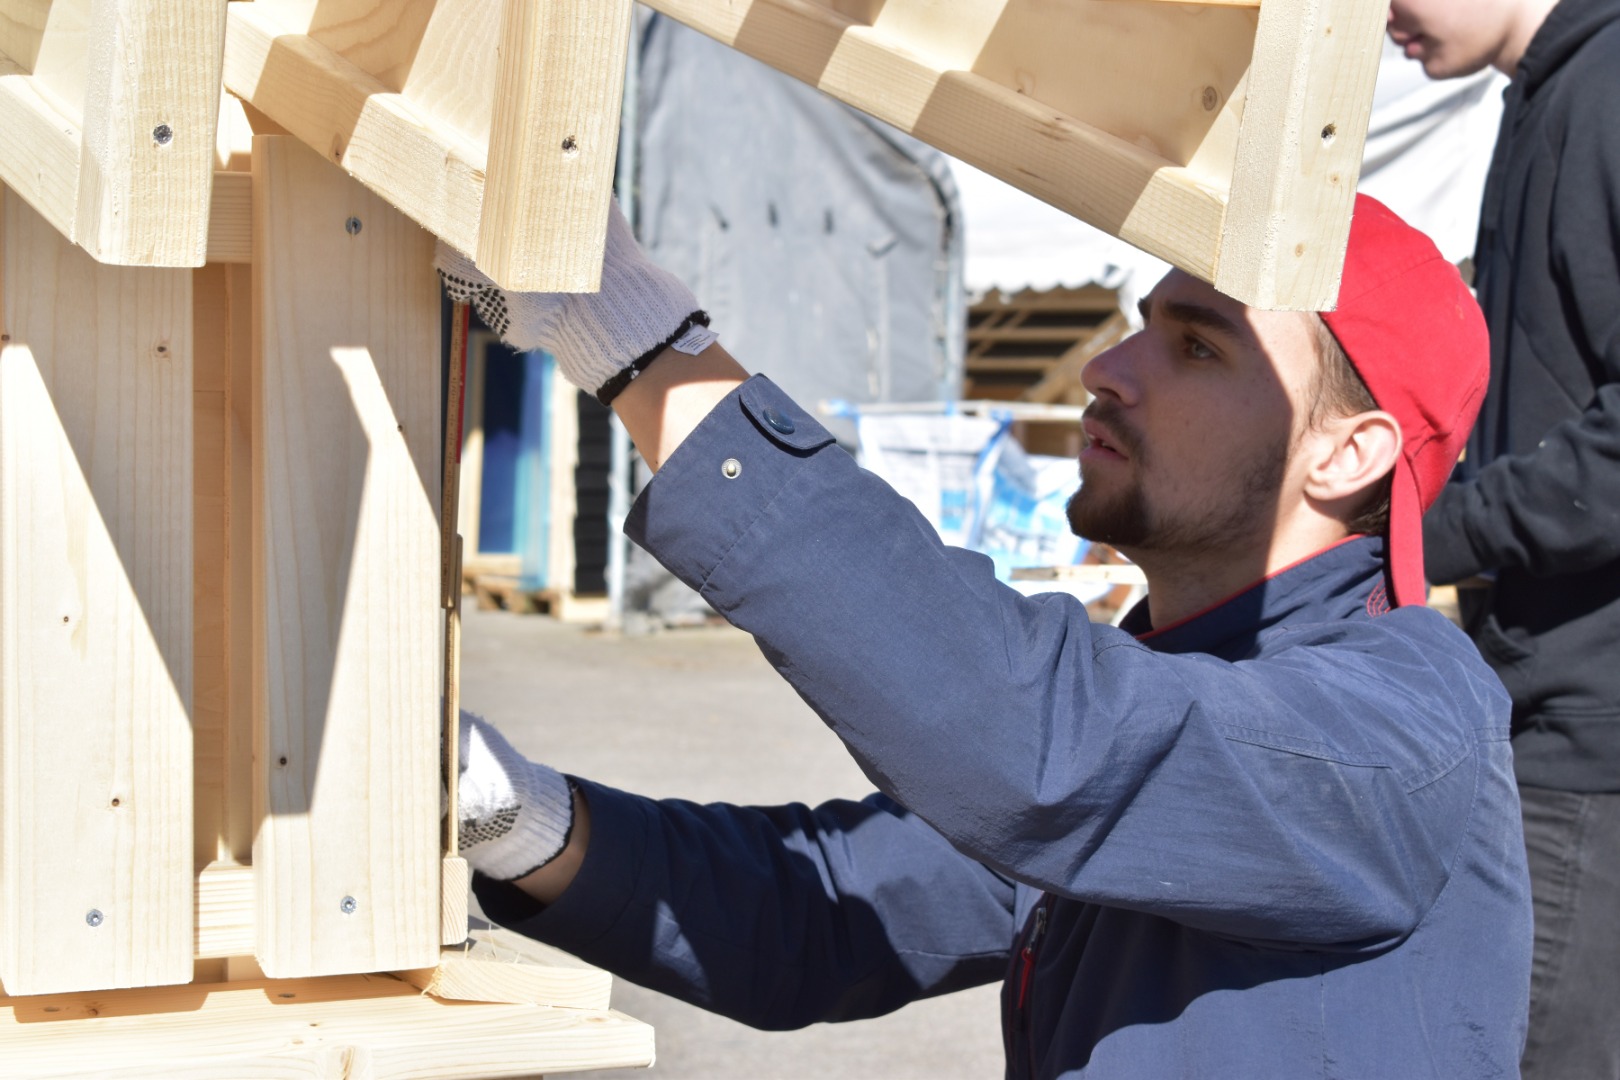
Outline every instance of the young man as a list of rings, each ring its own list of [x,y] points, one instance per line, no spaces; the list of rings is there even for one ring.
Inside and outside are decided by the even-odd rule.
[[[1531,944],[1528,891],[1501,687],[1460,632],[1424,606],[1419,515],[1449,473],[1484,386],[1487,350],[1477,306],[1434,246],[1375,202],[1358,202],[1339,310],[1324,316],[1251,310],[1177,271],[1146,298],[1147,329],[1094,361],[1074,526],[1118,544],[1144,566],[1152,592],[1121,629],[1091,624],[1068,596],[1022,597],[995,581],[989,559],[943,545],[913,507],[856,465],[809,414],[720,351],[688,292],[644,261],[615,217],[599,296],[503,296],[452,254],[441,259],[447,282],[525,345],[546,344],[578,385],[603,388],[656,472],[626,529],[742,629],[837,733],[881,792],[864,801],[762,808],[656,802],[559,775],[519,757],[487,724],[468,724],[460,808],[481,904],[495,921],[564,947],[625,977],[764,1028],[873,1016],[925,996],[1000,979],[1009,1076],[1482,1078],[1514,1075],[1522,1041]]]
[[[1620,633],[1620,117],[1620,0],[1396,0],[1390,14],[1390,35],[1435,78],[1463,75],[1492,65],[1512,77],[1485,194],[1475,257],[1479,297],[1491,335],[1492,369],[1487,397],[1461,469],[1426,521],[1426,551],[1432,580],[1463,583],[1458,593],[1466,627],[1513,698],[1513,742],[1534,893],[1536,944],[1525,1077],[1620,1079],[1620,667],[1614,660]]]

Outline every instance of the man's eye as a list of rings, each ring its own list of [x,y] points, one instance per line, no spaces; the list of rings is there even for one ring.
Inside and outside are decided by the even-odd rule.
[[[1186,337],[1184,347],[1188,356],[1195,359],[1215,359],[1216,353],[1202,341],[1193,337]]]

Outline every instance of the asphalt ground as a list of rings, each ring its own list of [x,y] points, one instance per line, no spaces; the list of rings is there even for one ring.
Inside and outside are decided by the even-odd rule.
[[[872,790],[839,742],[764,661],[748,636],[728,627],[691,627],[626,638],[559,623],[548,617],[468,610],[464,614],[462,705],[496,724],[520,751],[561,770],[650,796],[763,804],[863,796]],[[652,1071],[619,1070],[587,1074],[594,1077],[650,1077],[666,1080],[803,1080],[834,1077],[890,1080],[997,1077],[1003,1072],[996,987],[991,986],[911,1005],[884,1018],[843,1024],[820,1024],[794,1032],[761,1032],[617,979],[612,1007],[655,1026],[658,1059]]]

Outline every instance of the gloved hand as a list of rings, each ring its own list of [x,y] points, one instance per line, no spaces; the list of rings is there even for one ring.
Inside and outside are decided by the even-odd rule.
[[[531,762],[518,753],[497,730],[483,720],[464,711],[460,715],[459,767],[457,796],[461,853],[473,869],[496,880],[513,881],[539,869],[558,855],[566,845],[574,822],[571,785],[562,775],[547,766]]]
[[[434,263],[453,302],[472,304],[483,321],[508,344],[519,349],[544,349],[555,357],[566,380],[594,394],[605,406],[666,347],[695,356],[715,340],[707,315],[681,280],[652,263],[638,246],[616,202],[610,208],[600,292],[594,293],[514,293],[499,288],[466,256],[439,240]]]

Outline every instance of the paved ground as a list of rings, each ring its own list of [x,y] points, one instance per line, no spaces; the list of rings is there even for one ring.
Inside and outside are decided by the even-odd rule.
[[[549,618],[470,610],[464,615],[463,704],[497,724],[522,752],[561,769],[652,796],[766,803],[865,795],[870,788],[834,737],[764,662],[748,637],[728,628],[681,629],[622,639],[558,624]],[[1002,1069],[995,987],[916,1004],[878,1020],[780,1033],[761,1033],[620,981],[615,986],[614,1007],[655,1026],[659,1051],[654,1080],[803,1080],[832,1077],[879,1080],[1000,1076]],[[647,1073],[627,1070],[590,1076],[647,1077]]]

